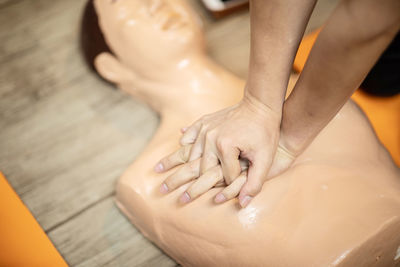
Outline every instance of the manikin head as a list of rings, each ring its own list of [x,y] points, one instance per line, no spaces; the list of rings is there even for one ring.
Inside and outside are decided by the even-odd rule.
[[[204,40],[201,28],[201,21],[191,10],[183,0],[95,0],[94,2],[101,29],[108,45],[114,54],[104,53],[97,56],[95,64],[97,69],[103,77],[114,83],[120,84],[127,81],[130,76],[135,75],[146,78],[149,74],[167,71],[189,56],[204,53]]]

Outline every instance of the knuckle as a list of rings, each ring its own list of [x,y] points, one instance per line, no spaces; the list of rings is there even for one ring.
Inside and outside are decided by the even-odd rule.
[[[198,143],[197,145],[194,145],[191,150],[189,156],[189,161],[191,162],[198,159],[202,156],[202,152],[201,147]]]
[[[186,170],[190,173],[190,175],[194,177],[198,177],[199,175],[199,169],[198,162],[196,161],[194,161],[192,162],[186,166]]]
[[[180,139],[180,144],[184,146],[189,144],[193,143],[194,140],[193,135],[193,133],[192,135],[190,131],[189,133],[189,130],[185,132]]]
[[[190,145],[185,145],[187,146],[183,146],[179,151],[179,157],[183,162],[187,162],[189,158],[191,149],[193,147]]]
[[[201,118],[199,119],[193,123],[191,127],[196,128],[201,127],[203,122],[203,118]]]
[[[226,138],[218,138],[216,141],[216,145],[218,150],[221,152],[225,152],[227,150],[228,142]]]
[[[203,165],[202,168],[202,175],[206,175],[208,176],[215,177],[215,179],[223,180],[223,175],[218,172],[219,171],[214,170],[215,166],[216,167],[214,163],[208,163],[207,165]]]
[[[211,117],[211,115],[209,114],[205,114],[207,115],[202,116],[200,120],[202,123],[206,123]]]
[[[202,171],[202,175],[212,175],[216,174],[215,170],[214,169],[215,167],[213,163],[212,165],[209,157],[209,155],[205,155],[203,158],[202,164],[201,167]]]
[[[197,141],[192,145],[192,147],[190,153],[190,155],[195,154],[197,154],[199,150],[201,147],[200,143]]]
[[[205,116],[201,117],[196,123],[196,125],[198,128],[199,129],[203,128],[206,123],[207,119]]]
[[[207,123],[203,123],[201,127],[200,132],[201,135],[205,136],[205,135],[209,128],[209,125]]]
[[[213,170],[213,174],[218,177],[221,178],[223,178],[223,172],[221,167],[219,166],[221,165],[218,165],[214,167]]]
[[[185,147],[187,146],[184,146],[178,150],[177,156],[177,160],[182,163],[185,162],[186,162],[185,155]]]

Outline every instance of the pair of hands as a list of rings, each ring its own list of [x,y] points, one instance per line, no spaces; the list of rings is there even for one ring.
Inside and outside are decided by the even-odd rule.
[[[283,147],[279,141],[280,134],[281,112],[274,111],[250,96],[245,96],[242,101],[235,105],[212,114],[204,116],[189,127],[182,129],[183,135],[180,140],[181,148],[163,159],[155,166],[155,172],[164,172],[178,165],[183,165],[163,182],[160,189],[161,193],[167,193],[195,179],[195,181],[180,197],[181,203],[187,203],[216,186],[226,186],[215,197],[215,203],[221,203],[239,195],[239,202],[242,207],[246,207],[249,203],[261,190],[263,184],[268,178],[276,175],[288,168],[294,159],[293,154]]]

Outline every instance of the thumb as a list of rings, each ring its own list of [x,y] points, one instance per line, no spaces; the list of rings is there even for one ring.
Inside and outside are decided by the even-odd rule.
[[[245,184],[242,188],[239,195],[239,202],[242,207],[246,207],[255,196],[260,192],[265,181],[266,180],[270,165],[271,165],[271,161],[263,159],[265,160],[260,160],[252,162],[248,170],[247,182]]]
[[[296,156],[295,156],[287,150],[280,146],[278,146],[273,162],[268,174],[268,178],[272,178],[280,174],[288,169],[292,164],[296,158]]]
[[[278,175],[287,170],[294,161],[295,157],[278,147],[277,151],[276,152],[274,160],[268,174],[268,178],[272,178]]]

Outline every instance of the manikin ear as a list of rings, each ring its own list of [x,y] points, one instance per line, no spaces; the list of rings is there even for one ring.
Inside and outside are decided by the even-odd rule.
[[[96,57],[94,63],[96,69],[100,74],[103,78],[113,83],[120,84],[124,82],[128,81],[132,79],[132,74],[129,69],[119,62],[117,58],[109,53],[103,52]]]

